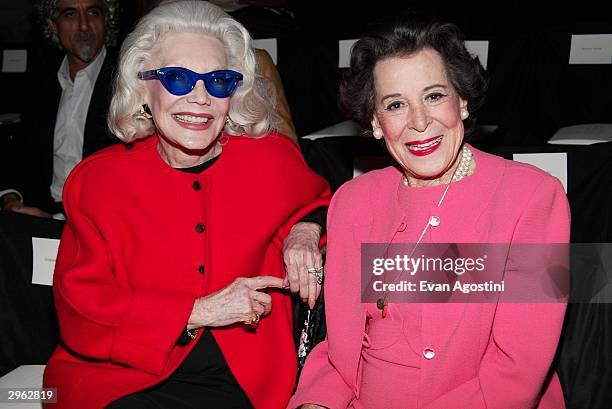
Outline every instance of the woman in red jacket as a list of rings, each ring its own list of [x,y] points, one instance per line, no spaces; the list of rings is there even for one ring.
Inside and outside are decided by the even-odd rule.
[[[108,125],[125,143],[102,151],[83,161],[70,175],[63,194],[68,221],[61,241],[54,279],[54,292],[62,340],[49,362],[44,375],[44,386],[58,388],[58,408],[173,408],[212,407],[235,408],[277,408],[286,406],[295,381],[296,359],[293,343],[289,286],[312,299],[320,288],[313,268],[321,265],[316,253],[320,230],[314,224],[299,222],[328,204],[329,189],[325,181],[309,170],[295,145],[286,137],[270,130],[275,121],[265,81],[255,73],[255,60],[247,30],[215,6],[199,1],[182,1],[162,5],[143,18],[123,43]],[[286,248],[310,248],[301,257],[301,275],[285,278],[282,254],[283,242]],[[295,239],[284,242],[290,232]]]

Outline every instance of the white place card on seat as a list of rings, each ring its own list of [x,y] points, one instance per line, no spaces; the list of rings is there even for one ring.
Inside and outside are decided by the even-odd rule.
[[[466,48],[470,54],[474,57],[478,57],[480,62],[485,70],[487,67],[488,55],[489,45],[489,41],[465,41],[464,43]]]
[[[278,51],[277,42],[277,38],[270,38],[266,39],[255,39],[252,43],[254,48],[264,49],[269,53],[272,59],[274,64],[277,65]]]
[[[33,261],[32,283],[52,286],[53,280],[53,276],[60,240],[44,238],[32,237]]]
[[[303,136],[303,139],[315,140],[321,138],[339,136],[359,136],[360,132],[360,128],[358,124],[351,120],[347,120],[314,132],[308,135]]]
[[[548,141],[549,144],[587,145],[603,142],[608,142],[612,141],[612,124],[596,123],[590,123],[586,124],[582,124],[564,127],[560,128]]]
[[[566,193],[567,193],[567,153],[563,152],[553,153],[539,153],[517,154],[513,154],[513,160],[533,165],[545,171],[560,180]]]
[[[19,49],[15,50],[3,50],[2,65],[2,73],[25,73],[27,66],[27,50],[23,49]]]
[[[42,382],[45,365],[22,365],[1,377],[0,378],[0,389],[4,389],[5,394],[4,397],[8,395],[8,390],[22,390],[25,388],[42,388]],[[0,403],[0,408],[5,409],[43,409],[42,404],[38,401],[14,401],[13,403],[7,402]]]
[[[356,39],[351,39],[347,40],[339,40],[339,59],[338,68],[346,68],[350,67],[350,57],[351,49],[358,40]]]
[[[572,35],[569,60],[569,64],[612,64],[612,34],[597,34],[593,35]]]

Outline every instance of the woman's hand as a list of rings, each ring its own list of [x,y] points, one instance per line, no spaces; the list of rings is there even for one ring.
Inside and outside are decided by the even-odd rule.
[[[319,247],[319,243],[321,231],[321,226],[315,223],[305,222],[299,222],[294,225],[284,242],[283,249],[283,256],[287,275],[285,282],[289,287],[292,293],[298,293],[303,302],[307,302],[312,309],[321,291],[321,286],[317,281],[317,277],[313,274],[308,273],[309,268],[318,268],[322,267],[322,257]]]
[[[271,296],[258,290],[266,288],[287,288],[282,278],[268,276],[258,276],[250,278],[237,278],[234,282],[215,293],[196,299],[191,315],[188,321],[187,329],[199,328],[204,326],[213,327],[225,326],[252,319],[256,316],[264,316],[270,313],[272,306]]]

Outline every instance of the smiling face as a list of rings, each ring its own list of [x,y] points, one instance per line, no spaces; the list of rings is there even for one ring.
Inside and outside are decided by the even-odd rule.
[[[425,185],[448,180],[452,172],[463,141],[464,130],[460,112],[467,110],[467,103],[459,97],[447,76],[442,58],[438,52],[428,47],[409,56],[387,58],[378,62],[374,69],[374,79],[376,107],[372,125],[374,129],[380,128],[389,152],[402,167],[411,184]]]
[[[202,163],[206,158],[214,156],[214,143],[223,129],[229,108],[230,98],[217,98],[210,95],[206,90],[202,80],[197,82],[194,89],[186,95],[176,96],[167,91],[159,80],[145,81],[145,102],[150,108],[157,131],[160,135],[160,151],[164,159],[173,167],[187,167]],[[169,33],[163,36],[153,51],[153,56],[143,69],[150,70],[165,67],[183,67],[199,73],[204,73],[227,68],[226,58],[223,44],[218,40],[205,34],[184,32],[186,33]]]

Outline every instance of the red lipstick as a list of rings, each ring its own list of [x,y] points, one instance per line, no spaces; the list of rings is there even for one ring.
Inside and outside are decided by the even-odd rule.
[[[420,157],[429,155],[435,151],[441,146],[441,142],[443,138],[443,135],[439,135],[434,137],[426,139],[427,140],[407,142],[406,144],[408,152],[416,156],[420,156]],[[438,141],[423,149],[411,149],[411,147],[433,143],[431,142]]]

